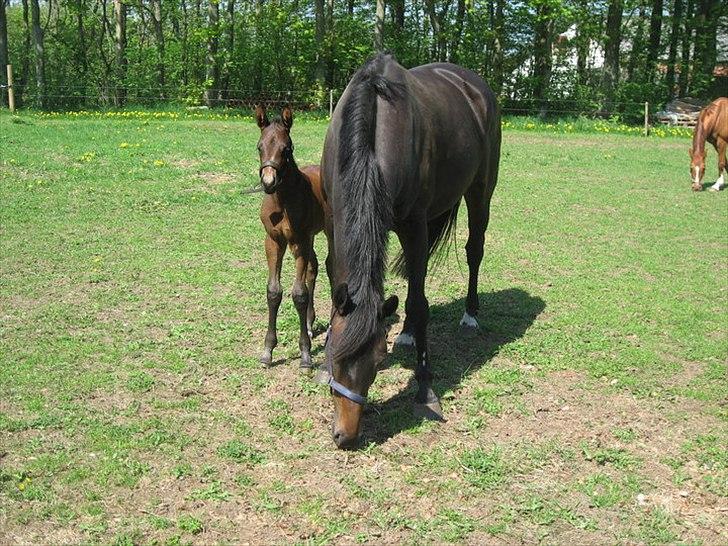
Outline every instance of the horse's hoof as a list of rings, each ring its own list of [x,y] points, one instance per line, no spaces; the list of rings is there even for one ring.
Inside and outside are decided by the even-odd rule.
[[[477,329],[479,325],[477,319],[473,316],[472,316],[466,311],[463,316],[460,322],[460,326],[465,326],[465,327]]]
[[[310,355],[302,355],[299,366],[301,370],[303,370],[308,371],[313,369],[314,368]]]
[[[414,413],[415,417],[435,421],[444,421],[443,411],[438,399],[433,402],[425,403],[415,403],[414,408]]]
[[[416,401],[414,407],[414,413],[416,417],[437,421],[444,421],[443,412],[438,397],[431,388],[428,388],[426,393],[423,397],[419,394],[417,398],[422,401]]]
[[[415,346],[415,341],[414,337],[409,333],[405,332],[401,332],[395,339],[394,344],[402,346]]]

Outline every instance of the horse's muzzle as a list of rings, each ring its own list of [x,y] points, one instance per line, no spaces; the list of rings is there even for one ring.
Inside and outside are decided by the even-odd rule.
[[[265,193],[269,194],[273,194],[276,190],[280,182],[280,178],[276,169],[272,167],[268,166],[261,169],[260,174],[260,179]]]

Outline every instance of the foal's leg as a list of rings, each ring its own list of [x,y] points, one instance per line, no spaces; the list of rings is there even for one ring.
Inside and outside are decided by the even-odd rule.
[[[718,164],[719,176],[716,182],[709,189],[713,191],[719,191],[725,184],[724,176],[727,165],[726,156],[726,151],[728,144],[725,140],[718,138],[716,148],[718,155]]]
[[[312,368],[312,363],[310,354],[311,340],[308,333],[307,322],[307,316],[310,300],[308,287],[306,285],[306,279],[311,253],[312,255],[312,241],[310,240],[302,244],[291,244],[290,247],[295,259],[295,278],[292,293],[292,298],[298,314],[300,327],[299,342],[299,347],[301,351],[301,357],[300,368]]]
[[[264,350],[260,358],[261,363],[269,367],[272,363],[272,352],[277,344],[276,322],[278,311],[282,298],[282,291],[280,283],[280,279],[282,262],[285,251],[285,244],[281,244],[277,241],[268,236],[265,241],[265,246],[268,269],[267,300],[268,306],[268,328],[265,339]]]
[[[311,258],[308,264],[306,275],[306,281],[309,297],[309,302],[307,312],[307,332],[309,337],[313,338],[313,327],[315,320],[314,295],[316,280],[318,272],[318,261],[315,252],[312,248],[311,253]]]
[[[478,324],[476,317],[479,309],[478,286],[479,269],[484,253],[484,236],[489,220],[489,205],[490,195],[487,195],[487,188],[485,184],[476,184],[467,191],[465,198],[467,206],[469,235],[466,245],[467,260],[469,271],[469,278],[465,312],[461,320],[460,324],[468,327],[477,328]]]
[[[407,317],[412,325],[415,339],[416,360],[415,377],[418,383],[418,389],[415,399],[416,404],[415,409],[416,413],[429,419],[442,420],[442,410],[437,397],[432,389],[432,376],[429,359],[427,339],[427,328],[429,320],[429,305],[424,292],[428,258],[428,240],[426,219],[422,218],[408,223],[407,231],[399,236],[406,259],[408,278],[408,293],[405,308]]]

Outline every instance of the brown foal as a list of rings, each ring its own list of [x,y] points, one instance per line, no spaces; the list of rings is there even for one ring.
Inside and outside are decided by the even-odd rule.
[[[320,179],[320,168],[315,165],[298,168],[293,157],[293,146],[290,135],[293,119],[292,111],[287,107],[282,110],[280,117],[270,122],[264,108],[258,106],[256,110],[256,119],[261,132],[258,148],[260,159],[260,180],[266,195],[261,206],[260,217],[266,232],[265,246],[268,268],[267,300],[268,304],[268,326],[264,348],[260,361],[266,366],[272,365],[272,353],[277,344],[276,320],[282,297],[280,280],[282,261],[287,245],[295,258],[295,277],[292,293],[292,298],[299,316],[300,326],[299,347],[301,351],[301,368],[312,368],[312,362],[310,353],[312,332],[315,315],[313,303],[318,264],[313,245],[314,236],[324,229],[325,206]]]
[[[701,111],[693,136],[693,142],[689,152],[691,160],[690,174],[693,181],[692,188],[695,192],[703,190],[702,181],[705,171],[705,160],[706,154],[705,145],[706,141],[712,144],[718,153],[718,180],[708,188],[712,191],[719,191],[725,185],[724,172],[727,166],[726,153],[728,146],[728,98],[723,97],[715,100]]]

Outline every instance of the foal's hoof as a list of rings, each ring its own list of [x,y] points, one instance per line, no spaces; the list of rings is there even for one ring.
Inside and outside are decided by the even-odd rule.
[[[302,371],[309,371],[313,369],[313,363],[312,363],[310,355],[302,355],[301,358],[299,366]]]
[[[436,421],[444,421],[444,415],[438,398],[432,390],[430,389],[427,394],[426,398],[424,402],[416,402],[414,406],[414,413],[415,417]]]
[[[395,339],[394,344],[401,346],[415,346],[415,340],[413,335],[407,332],[402,331]]]
[[[260,363],[266,368],[271,367],[272,363],[272,352],[268,350],[265,350],[261,355],[259,358]]]

